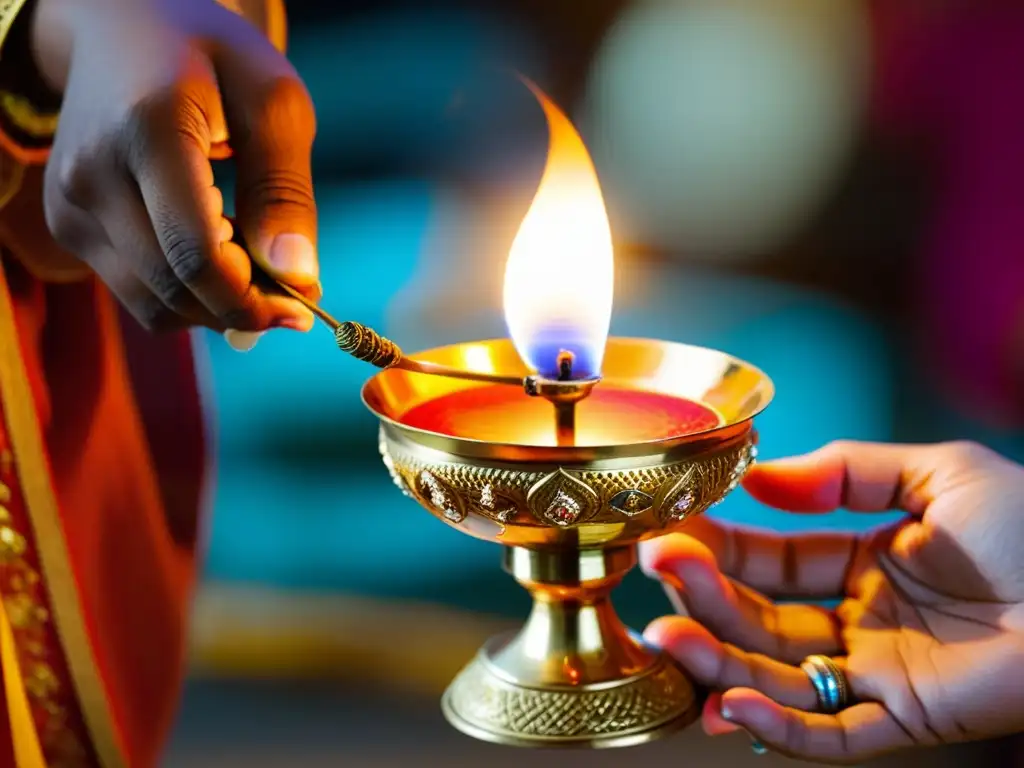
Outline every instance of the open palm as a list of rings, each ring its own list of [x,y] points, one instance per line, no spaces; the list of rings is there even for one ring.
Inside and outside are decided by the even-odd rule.
[[[769,463],[753,469],[743,485],[765,504],[795,512],[820,514],[840,507],[867,512],[901,509],[909,513],[906,521],[861,535],[832,533],[782,536],[732,528],[705,518],[694,521],[687,532],[645,544],[641,560],[646,571],[665,581],[682,616],[661,618],[648,628],[646,637],[673,654],[696,679],[714,691],[704,710],[704,728],[713,735],[742,727],[771,748],[797,757],[833,762],[853,762],[902,748],[993,737],[1024,729],[1024,539],[1024,468],[970,442],[912,446],[836,443],[805,457]],[[837,715],[819,714],[814,688],[798,664],[811,653],[831,656],[846,671],[854,704]],[[837,609],[774,600],[840,599]]]

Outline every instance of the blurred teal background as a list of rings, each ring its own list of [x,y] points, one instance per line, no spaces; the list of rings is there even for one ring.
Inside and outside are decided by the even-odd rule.
[[[351,591],[383,597],[452,601],[467,608],[520,614],[526,606],[523,591],[499,570],[497,548],[450,531],[395,491],[376,451],[376,421],[362,408],[358,390],[371,371],[334,351],[329,332],[318,327],[307,335],[273,332],[250,353],[240,355],[215,336],[208,340],[212,360],[213,402],[219,428],[218,465],[212,532],[206,577],[212,581],[251,582],[306,589]],[[763,458],[809,451],[833,439],[896,440],[893,350],[878,322],[844,303],[772,280],[726,274],[708,267],[638,266],[630,277],[644,297],[642,304],[614,314],[613,334],[675,340],[727,350],[762,367],[776,382],[778,396],[759,422]],[[390,324],[385,311],[397,287],[406,283],[424,246],[436,192],[424,184],[392,183],[346,188],[321,185],[318,194],[322,223],[321,246],[326,303],[336,314],[361,319],[404,343],[408,335]],[[784,530],[809,525],[808,520],[762,508],[743,494],[734,494],[715,510],[727,519]],[[637,584],[618,598],[623,612],[640,623],[666,607],[659,592]],[[421,333],[423,346],[503,334],[500,306],[485,319],[476,316],[459,335]],[[816,527],[862,526],[878,520],[841,512],[809,521]]]
[[[595,156],[616,238],[617,290],[612,332],[716,347],[757,364],[775,380],[778,398],[758,421],[763,459],[809,451],[835,439],[918,442],[970,437],[1024,460],[1020,355],[1024,313],[1002,313],[996,285],[1023,285],[1021,262],[1003,257],[1024,242],[1019,226],[986,250],[957,222],[998,193],[998,209],[1021,203],[1016,188],[979,186],[942,169],[982,162],[998,146],[956,141],[967,122],[921,122],[913,105],[937,99],[954,115],[968,97],[961,87],[922,96],[907,59],[886,55],[901,39],[925,39],[951,61],[970,61],[973,49],[952,31],[979,6],[837,2],[821,7],[791,2],[591,2],[571,5],[508,1],[489,3],[291,3],[291,54],[317,105],[320,122],[315,164],[324,304],[333,314],[371,324],[409,349],[503,335],[499,284],[509,244],[540,175],[546,140],[541,114],[509,72],[526,72],[573,116]],[[196,680],[188,690],[171,763],[227,765],[269,723],[282,724],[276,744],[331,741],[330,711],[360,706],[342,689],[268,688],[202,682],[221,675],[286,678],[287,640],[262,656],[244,648],[298,620],[281,606],[337,597],[394,606],[400,618],[411,604],[501,623],[525,614],[527,595],[499,569],[497,548],[447,529],[396,492],[377,454],[376,423],[359,402],[359,388],[371,370],[335,351],[329,332],[319,327],[307,335],[273,331],[246,355],[209,335],[209,404],[217,422],[216,481],[196,635]],[[725,520],[784,531],[806,528],[865,528],[891,518],[845,513],[808,518],[766,510],[738,491],[714,511]],[[378,725],[399,710],[440,745],[408,765],[468,765],[505,759],[437,733],[440,719],[425,721],[380,693]],[[616,595],[622,617],[639,628],[669,608],[660,588],[633,573]],[[358,618],[315,646],[338,646],[324,659],[321,679],[362,680],[348,635],[361,633]],[[929,298],[970,263],[985,280],[937,308]],[[334,762],[327,745],[323,764],[399,765],[372,749],[356,762]],[[1024,43],[1024,19],[1007,10],[1000,27]],[[703,761],[740,760],[746,748],[731,742],[730,752],[704,754]],[[400,650],[419,630],[412,619],[390,643]],[[220,593],[256,595],[246,603],[209,598]],[[977,23],[969,28],[978,47],[992,44]],[[651,762],[670,759],[667,749],[653,748]],[[434,689],[420,703],[434,711]],[[218,170],[230,191],[230,166]]]

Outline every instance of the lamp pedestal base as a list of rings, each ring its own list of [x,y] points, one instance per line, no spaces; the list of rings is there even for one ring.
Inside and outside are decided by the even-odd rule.
[[[503,567],[530,591],[535,602],[529,619],[518,634],[493,638],[453,681],[443,697],[442,708],[451,725],[474,738],[513,746],[598,748],[635,745],[656,739],[691,724],[699,715],[700,703],[690,679],[664,653],[647,645],[623,625],[611,605],[609,594],[636,561],[635,547],[600,550],[533,550],[506,547]]]

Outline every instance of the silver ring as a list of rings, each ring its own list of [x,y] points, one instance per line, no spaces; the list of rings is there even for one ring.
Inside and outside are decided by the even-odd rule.
[[[850,688],[846,676],[834,660],[827,656],[821,655],[813,655],[807,657],[801,664],[801,668],[808,677],[817,694],[819,709],[826,714],[834,714],[840,712],[848,706],[850,699]]]

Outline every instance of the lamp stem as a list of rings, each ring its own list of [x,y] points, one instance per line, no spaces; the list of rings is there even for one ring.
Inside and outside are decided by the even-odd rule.
[[[576,401],[554,403],[556,419],[556,433],[557,447],[570,447],[576,445]]]
[[[534,600],[531,614],[524,627],[494,659],[494,663],[521,682],[570,684],[585,683],[591,684],[631,677],[656,663],[657,654],[637,642],[619,619],[609,595],[636,562],[635,547],[602,550],[536,550],[514,547],[504,551],[504,568],[529,591]]]
[[[610,593],[636,562],[635,545],[602,549],[506,547],[503,566],[531,593],[534,608],[520,632],[493,637],[450,685],[441,702],[446,718],[457,728],[475,737],[503,743],[536,746],[625,746],[644,742],[689,725],[700,716],[700,704],[692,682],[667,654],[649,646],[623,625],[611,604]]]

